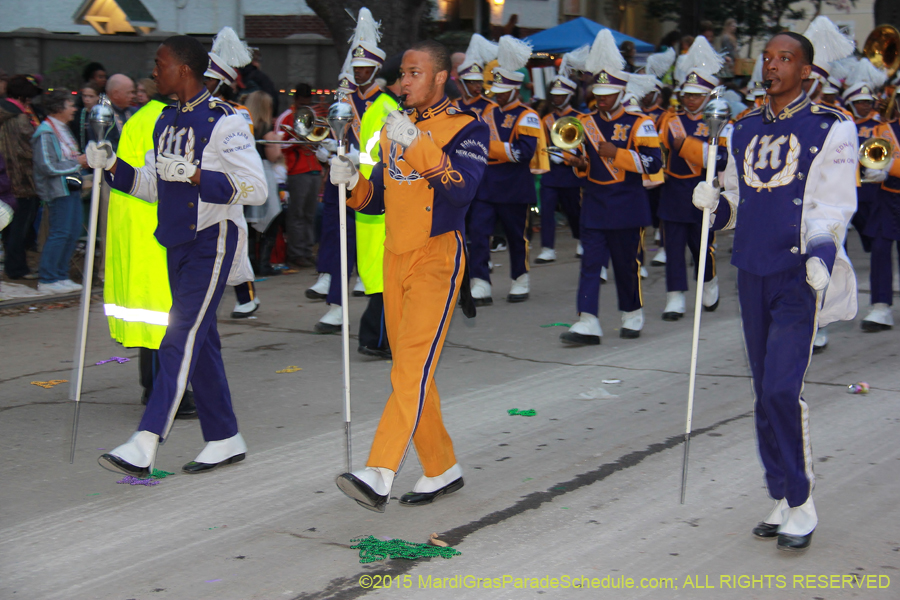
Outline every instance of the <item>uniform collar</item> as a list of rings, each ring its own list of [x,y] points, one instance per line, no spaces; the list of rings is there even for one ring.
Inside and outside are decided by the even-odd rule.
[[[181,112],[190,112],[199,105],[210,97],[209,91],[204,86],[204,90],[185,104],[183,106],[180,101],[176,105],[178,110]]]
[[[783,108],[781,112],[777,116],[773,114],[770,101],[766,103],[763,114],[764,123],[773,123],[776,119],[782,120],[791,118],[805,108],[810,104],[807,94],[801,90],[800,95]]]
[[[445,94],[437,103],[426,109],[421,114],[418,114],[417,109],[410,109],[409,116],[415,122],[430,119],[446,112],[448,108],[453,107],[450,101]]]
[[[357,97],[363,100],[368,100],[373,96],[381,91],[380,85],[373,83],[364,94],[357,89],[354,93]]]
[[[602,120],[611,122],[618,119],[624,115],[625,111],[623,105],[619,103],[619,105],[608,117],[602,112],[598,109],[596,112]]]
[[[560,117],[565,116],[569,113],[574,111],[570,104],[566,104],[561,110],[556,108],[553,109],[554,114]]]

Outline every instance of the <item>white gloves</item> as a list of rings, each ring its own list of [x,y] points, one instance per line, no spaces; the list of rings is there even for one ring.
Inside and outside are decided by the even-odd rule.
[[[324,145],[320,145],[315,154],[317,160],[322,163],[327,163],[331,155],[327,147],[323,144]]]
[[[405,148],[407,148],[417,140],[420,130],[416,127],[405,113],[398,110],[394,110],[386,117],[384,126],[388,140],[395,142]]]
[[[888,176],[888,169],[880,169],[864,168],[863,173],[863,181],[871,183],[880,183],[885,181]]]
[[[807,273],[806,282],[817,292],[824,291],[830,281],[830,275],[826,265],[820,258],[815,256],[809,258],[806,262],[806,269]]]
[[[348,191],[353,189],[357,183],[359,178],[359,174],[351,159],[346,156],[336,156],[331,160],[330,177],[331,183],[337,186],[345,183]]]
[[[701,210],[708,209],[712,212],[715,211],[718,205],[720,192],[716,187],[704,181],[698,183],[693,192],[692,201],[695,207]]]
[[[157,155],[156,168],[158,175],[163,181],[174,182],[192,183],[190,179],[196,172],[197,167],[187,161],[182,157],[171,154],[163,153]]]
[[[337,142],[333,139],[329,138],[324,140],[320,143],[320,148],[324,146],[330,154],[335,154],[337,151]]]
[[[85,155],[89,166],[93,169],[97,169],[108,170],[112,168],[116,162],[116,155],[109,141],[103,141],[99,143],[90,140],[85,150]]]
[[[3,230],[10,223],[14,216],[14,212],[11,206],[1,200],[0,201],[0,230]]]

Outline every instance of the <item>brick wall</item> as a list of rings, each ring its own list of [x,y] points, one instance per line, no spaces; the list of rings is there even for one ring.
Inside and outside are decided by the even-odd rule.
[[[331,34],[324,22],[318,16],[296,15],[244,15],[245,38],[284,38],[294,34],[309,33],[318,34],[330,39]]]

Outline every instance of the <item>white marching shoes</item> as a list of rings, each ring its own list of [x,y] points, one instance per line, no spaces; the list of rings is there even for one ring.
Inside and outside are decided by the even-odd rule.
[[[183,466],[183,473],[194,474],[210,471],[218,467],[242,461],[246,456],[247,446],[241,434],[237,434],[227,439],[207,442],[207,444],[194,461],[190,462]]]
[[[316,324],[314,329],[317,333],[328,334],[337,332],[341,330],[343,322],[343,313],[341,305],[331,305],[328,311]]]
[[[640,278],[643,279],[648,279],[649,277],[649,273],[645,266],[641,266],[640,269]]]
[[[325,299],[329,290],[331,282],[331,275],[328,273],[320,273],[315,284],[306,290],[305,294],[308,299]]]
[[[513,303],[522,302],[528,299],[530,288],[530,276],[528,272],[526,272],[513,281],[507,299],[508,302]]]
[[[461,466],[457,463],[438,476],[432,477],[423,476],[419,478],[412,491],[405,494],[400,498],[399,503],[403,506],[420,506],[429,504],[439,497],[455,492],[464,486]]]
[[[99,464],[109,470],[139,477],[146,477],[150,475],[150,469],[155,458],[159,443],[159,435],[145,430],[134,432],[127,442],[117,447],[110,452],[102,455],[98,460]]]
[[[362,297],[366,295],[366,291],[365,286],[363,282],[359,276],[357,279],[355,285],[352,291],[352,295],[355,297]]]
[[[639,337],[644,323],[643,309],[638,309],[634,311],[622,313],[622,326],[620,330],[620,337],[626,339],[635,339]]]
[[[664,247],[660,247],[658,251],[654,255],[651,261],[651,266],[664,266],[666,263],[666,251]]]
[[[804,536],[811,534],[817,526],[817,514],[812,497],[810,496],[805,503],[797,507],[789,508],[785,519],[779,529],[779,535]]]
[[[535,263],[540,264],[544,264],[556,261],[556,253],[554,248],[543,248],[539,255],[535,260]]]
[[[362,507],[377,512],[384,512],[392,488],[395,472],[387,468],[373,467],[367,467],[348,473],[343,473],[336,478],[336,486],[349,497],[353,499]]]
[[[560,335],[560,340],[564,343],[576,345],[599,345],[603,334],[600,325],[598,317],[584,312],[580,314],[579,321],[570,327],[570,329]]]
[[[254,297],[250,302],[242,304],[237,302],[231,316],[233,318],[246,318],[253,314],[258,308],[260,304],[260,301],[258,297]]]
[[[712,312],[717,309],[719,302],[719,294],[718,277],[716,276],[709,281],[703,283],[702,298],[702,304],[705,311]]]
[[[819,327],[816,333],[813,343],[813,354],[817,354],[822,352],[826,349],[828,342],[828,336],[826,327]]]
[[[684,292],[677,291],[675,292],[667,292],[667,303],[663,312],[662,319],[666,321],[676,321],[684,316],[686,308],[685,296]]]
[[[475,306],[486,306],[492,304],[491,289],[491,285],[488,281],[478,278],[472,278],[470,283],[471,293]]]
[[[575,257],[577,258],[581,258],[583,254],[583,246],[581,242],[579,241],[577,245],[577,247]]]
[[[603,266],[605,267],[601,267],[600,276],[601,281],[603,282],[607,282],[608,280],[608,274],[607,267]]]
[[[894,323],[891,310],[891,306],[885,303],[874,303],[868,315],[862,320],[861,327],[864,331],[871,332],[876,332],[891,329]]]

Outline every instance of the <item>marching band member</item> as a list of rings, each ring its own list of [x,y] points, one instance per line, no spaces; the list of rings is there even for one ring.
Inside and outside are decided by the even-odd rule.
[[[567,159],[565,155],[578,155],[578,148],[565,151],[560,150],[550,154],[550,171],[541,177],[541,195],[540,211],[541,219],[541,238],[542,250],[535,260],[539,265],[556,261],[555,243],[556,223],[556,211],[558,204],[565,214],[574,239],[579,240],[582,182]],[[590,48],[586,45],[577,50],[563,55],[558,75],[553,80],[549,92],[553,110],[543,117],[542,121],[548,140],[554,124],[562,117],[576,117],[582,114],[571,106],[571,101],[579,86],[571,77],[571,71],[579,71],[584,69],[584,63]]]
[[[659,210],[660,219],[666,223],[666,278],[667,300],[662,316],[664,321],[676,321],[684,316],[686,309],[685,293],[688,289],[687,267],[685,259],[685,247],[690,251],[696,266],[699,262],[702,212],[695,208],[691,201],[693,189],[699,181],[704,180],[709,136],[709,129],[703,119],[703,111],[719,81],[715,75],[724,64],[724,59],[717,54],[705,37],[699,35],[686,55],[684,66],[686,74],[682,89],[682,108],[664,121],[659,133],[661,142],[666,151],[665,182],[662,188]],[[718,307],[719,295],[713,236],[707,248],[708,254],[702,292],[704,310],[713,311]],[[724,168],[727,156],[724,150],[717,155],[716,172]],[[719,143],[724,144],[728,133],[723,132]]]
[[[447,48],[434,41],[417,42],[403,55],[401,85],[407,111],[394,111],[388,116],[380,137],[381,161],[367,178],[360,175],[350,161],[342,157],[331,160],[331,180],[335,185],[346,184],[352,195],[347,204],[367,214],[385,214],[384,297],[387,332],[393,354],[391,378],[393,389],[382,415],[365,468],[338,476],[336,483],[343,492],[367,509],[384,513],[394,479],[412,442],[425,472],[411,492],[401,496],[400,505],[421,506],[463,487],[462,471],[455,458],[452,442],[443,424],[434,374],[464,277],[465,265],[464,217],[487,163],[489,133],[486,126],[471,113],[462,112],[453,106],[443,91],[451,66]]]
[[[206,86],[212,96],[232,106],[247,122],[252,134],[253,124],[249,110],[244,106],[234,101],[235,89],[238,77],[238,69],[244,67],[252,61],[252,54],[246,43],[242,42],[232,28],[224,27],[217,35],[213,42],[212,50],[209,54],[209,67],[204,74]],[[252,279],[235,286],[236,304],[231,314],[232,318],[247,318],[255,312],[261,304]],[[253,274],[247,251],[241,259],[246,261],[245,271]]]
[[[480,118],[487,108],[496,104],[484,96],[484,65],[497,58],[498,45],[487,40],[479,34],[475,33],[470,40],[463,63],[459,65],[457,72],[463,84],[461,87],[462,97],[459,101],[459,107],[464,110],[472,112]]]
[[[581,239],[584,246],[577,297],[578,322],[559,337],[565,343],[580,345],[596,345],[601,343],[602,331],[598,318],[601,268],[611,257],[615,274],[619,309],[622,313],[621,338],[638,338],[643,325],[639,254],[643,228],[651,224],[649,204],[643,182],[643,174],[656,174],[661,168],[660,140],[650,117],[624,112],[622,102],[629,75],[623,71],[625,63],[609,30],[604,29],[597,34],[586,62],[586,69],[595,76],[591,92],[596,99],[597,111],[580,117],[585,133],[585,156],[572,161],[586,179],[581,216]]]
[[[351,104],[353,121],[347,137],[348,144],[358,150],[350,152],[357,160],[364,155],[366,148],[360,145],[361,121],[365,112],[383,92],[375,81],[387,55],[377,45],[381,37],[378,26],[368,8],[362,7],[359,12],[356,29],[349,48],[349,65],[357,90],[344,98]],[[348,283],[340,281],[340,251],[338,189],[326,181],[323,197],[322,229],[317,270],[330,275],[328,290],[325,300],[330,306],[329,311],[315,324],[315,331],[323,334],[340,332],[342,324],[341,286]],[[348,209],[347,219],[348,267],[348,277],[355,265],[356,251],[356,221],[352,212]]]
[[[893,154],[888,166],[884,170],[863,169],[863,179],[881,182],[873,203],[864,233],[871,238],[871,268],[870,275],[872,308],[861,323],[861,328],[868,333],[891,329],[893,325],[892,306],[893,293],[892,266],[892,248],[900,242],[900,221],[896,218],[900,211],[900,120],[894,118],[891,122],[878,124],[875,129],[873,135],[887,140],[892,144]]]
[[[820,59],[809,40],[791,31],[773,35],[764,50],[764,74],[769,101],[734,125],[722,192],[702,181],[694,191],[694,206],[715,212],[714,229],[734,229],[732,264],[738,268],[738,294],[755,398],[755,420],[759,450],[769,494],[776,502],[771,512],[751,531],[756,538],[777,540],[778,549],[798,551],[808,547],[818,521],[812,497],[814,480],[809,432],[809,410],[801,395],[817,323],[852,319],[856,311],[856,288],[854,274],[842,244],[854,209],[857,138],[854,124],[833,108],[812,103],[802,88],[816,61],[829,59],[826,46]]]
[[[91,142],[85,152],[91,167],[107,170],[106,179],[112,187],[158,205],[158,224],[155,236],[166,249],[173,305],[159,350],[159,371],[137,432],[127,442],[99,458],[100,465],[111,470],[141,477],[149,475],[160,440],[167,437],[187,383],[191,383],[206,446],[196,459],[183,466],[185,473],[202,473],[244,459],[247,448],[237,426],[224,369],[215,313],[227,281],[247,281],[242,256],[246,242],[242,204],[263,204],[267,198],[267,186],[261,160],[246,121],[230,105],[212,98],[204,85],[204,75],[210,60],[199,41],[186,35],[167,38],[157,50],[154,77],[162,95],[176,94],[179,103],[164,108],[153,131],[154,149],[146,153],[146,165],[136,169],[117,157],[108,143]]]
[[[506,235],[510,256],[510,273],[512,284],[507,298],[508,302],[522,302],[528,299],[530,287],[528,257],[528,242],[525,236],[529,205],[536,204],[536,194],[530,164],[545,145],[540,119],[537,113],[519,101],[517,93],[525,75],[517,71],[525,66],[531,54],[531,46],[511,36],[502,36],[498,46],[498,65],[494,70],[492,90],[496,104],[487,108],[481,116],[489,128],[491,136],[489,161],[484,179],[470,210],[469,221],[469,233],[471,289],[476,306],[492,304],[490,269],[490,239],[498,218]]]

